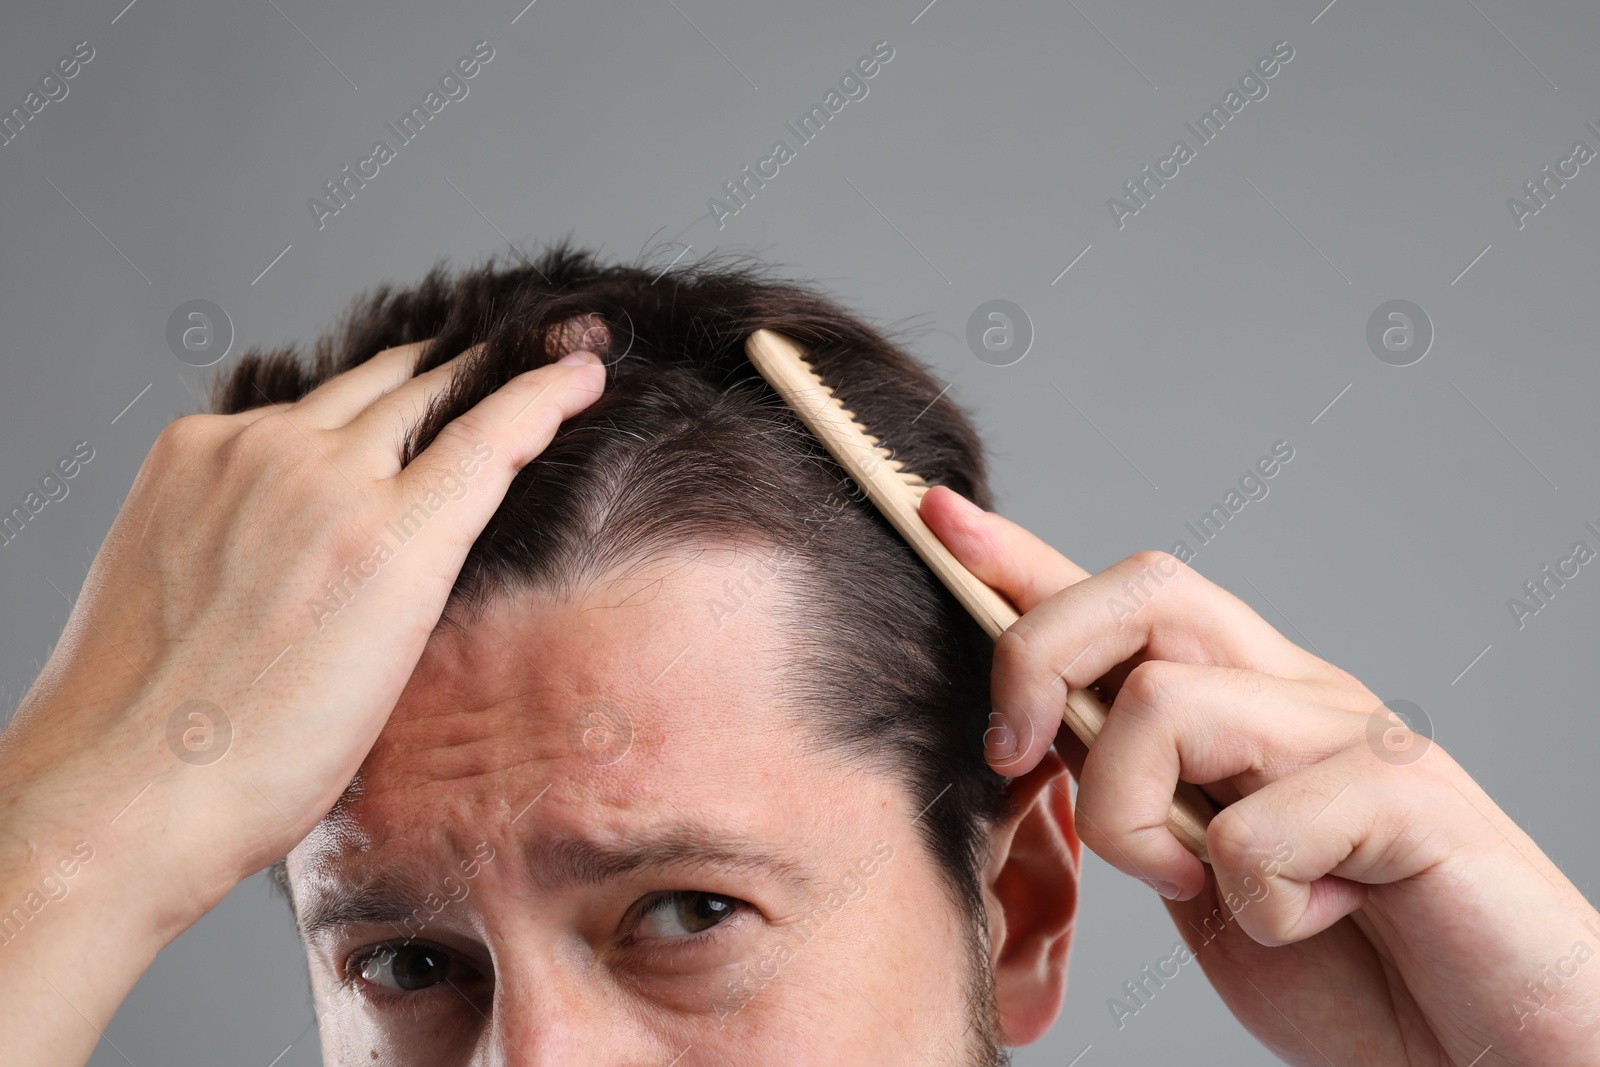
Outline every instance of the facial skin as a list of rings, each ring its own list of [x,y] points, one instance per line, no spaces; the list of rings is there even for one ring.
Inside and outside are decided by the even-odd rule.
[[[993,833],[986,889],[990,947],[982,946],[919,839],[915,819],[933,797],[911,797],[897,781],[814,746],[780,696],[785,643],[776,583],[717,627],[709,607],[737,559],[731,551],[704,547],[592,585],[565,603],[532,591],[495,603],[484,622],[433,637],[350,795],[289,857],[290,884],[307,944],[327,1063],[457,1065],[998,1064],[998,1041],[1030,1042],[1048,1028],[1060,1006],[1076,893],[1077,842],[1059,759],[1012,784],[1020,813]]]

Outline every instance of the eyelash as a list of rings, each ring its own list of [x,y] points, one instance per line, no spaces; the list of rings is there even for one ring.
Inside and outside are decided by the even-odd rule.
[[[654,910],[684,897],[701,894],[720,897],[733,903],[733,914],[703,930],[679,937],[663,938],[642,938],[630,933],[616,948],[641,953],[648,959],[701,949],[717,944],[735,924],[741,925],[753,906],[738,898],[701,890],[671,890],[648,895],[631,911],[629,927],[635,927]],[[410,992],[393,991],[369,983],[360,976],[367,963],[382,953],[410,944],[426,944],[459,959],[461,954],[434,942],[392,940],[367,946],[347,957],[344,963],[344,985],[371,1000],[392,1005],[417,1004],[430,995],[448,989],[448,984]]]
[[[356,991],[358,995],[388,1007],[411,1005],[419,1007],[435,994],[453,991],[448,983],[416,991],[406,992],[385,989],[364,980],[360,975],[366,963],[383,953],[410,945],[421,945],[431,947],[448,954],[453,960],[461,960],[461,954],[435,942],[410,939],[402,939],[383,942],[365,947],[347,957],[344,966],[344,988]]]
[[[753,906],[738,898],[703,890],[669,890],[646,896],[632,912],[630,927],[637,927],[643,919],[657,909],[690,896],[714,896],[732,902],[733,911],[728,917],[699,932],[671,938],[641,938],[631,933],[624,939],[619,947],[628,948],[643,945],[646,952],[663,951],[685,951],[716,943],[735,924],[742,924],[745,915]]]

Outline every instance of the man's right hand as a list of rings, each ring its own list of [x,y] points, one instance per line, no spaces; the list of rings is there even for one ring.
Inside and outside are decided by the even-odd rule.
[[[0,1063],[63,1064],[86,1061],[101,1028],[157,950],[217,903],[240,880],[283,856],[325,815],[355,774],[403,690],[443,609],[469,549],[495,512],[515,474],[548,445],[561,421],[587,406],[604,388],[604,367],[590,352],[520,375],[447,426],[415,460],[401,468],[404,433],[473,351],[413,378],[421,343],[388,350],[295,401],[236,414],[181,417],[159,435],[91,568],[60,641],[0,742],[0,919],[17,903],[46,900],[0,934],[0,1028],[10,1035]],[[92,852],[60,901],[28,895],[80,841]]]

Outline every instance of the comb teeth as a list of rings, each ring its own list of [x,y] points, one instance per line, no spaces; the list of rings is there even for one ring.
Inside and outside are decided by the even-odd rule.
[[[846,408],[832,387],[823,382],[804,352],[797,353],[797,360],[818,391],[826,397],[829,413],[837,417],[837,421],[848,423],[868,444],[881,463],[895,473],[904,484],[915,493],[918,499],[930,488],[920,474],[906,468],[904,461],[894,458],[892,451],[881,444],[881,438],[869,432],[853,410]]]

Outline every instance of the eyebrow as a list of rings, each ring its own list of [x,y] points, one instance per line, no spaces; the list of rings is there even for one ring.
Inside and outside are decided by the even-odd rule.
[[[454,870],[435,876],[432,889],[419,871],[403,865],[382,869],[353,881],[335,881],[331,877],[309,892],[305,901],[295,903],[294,913],[303,938],[310,939],[324,930],[353,925],[399,926],[425,906],[428,896],[447,888],[442,885],[445,878],[455,876]]]
[[[678,824],[606,842],[583,836],[559,836],[534,842],[526,849],[526,866],[533,884],[546,893],[603,885],[637,874],[659,871],[689,876],[704,869],[765,874],[803,895],[812,893],[820,880],[816,871],[753,839],[718,833],[696,824]],[[411,861],[385,866],[343,881],[332,875],[295,909],[302,935],[308,940],[320,932],[350,925],[399,926],[423,908],[429,895],[445,896],[444,880],[469,881],[448,864],[435,874]]]

